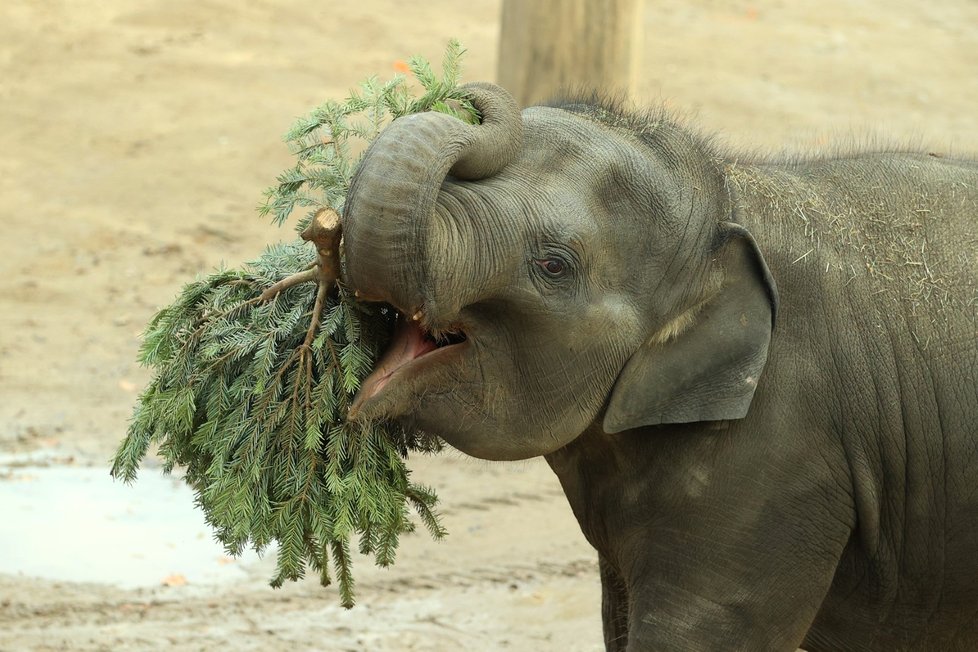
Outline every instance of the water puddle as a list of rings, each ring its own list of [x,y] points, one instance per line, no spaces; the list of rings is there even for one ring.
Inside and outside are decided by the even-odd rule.
[[[228,558],[194,503],[192,491],[177,477],[163,477],[157,469],[144,468],[136,482],[131,485],[110,478],[107,467],[64,466],[47,464],[42,456],[34,455],[0,456],[0,573],[25,575],[63,581],[104,583],[126,588],[166,585],[211,584],[246,579],[254,575],[249,570],[260,558],[250,551],[236,559]],[[274,560],[274,550],[265,556]]]

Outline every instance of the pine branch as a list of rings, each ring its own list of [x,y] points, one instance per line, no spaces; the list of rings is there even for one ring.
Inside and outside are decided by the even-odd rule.
[[[339,212],[358,161],[350,153],[355,140],[370,141],[392,120],[412,111],[438,110],[475,122],[479,119],[457,85],[462,48],[453,40],[446,53],[441,80],[421,58],[410,63],[425,93],[411,98],[401,77],[382,83],[371,77],[342,102],[327,102],[296,123],[285,138],[297,161],[266,192],[259,214],[283,223],[301,206],[311,210],[296,222],[305,242],[271,245],[261,257],[241,269],[222,270],[186,285],[173,304],[160,310],[147,327],[138,360],[156,373],[139,398],[128,431],[113,460],[112,476],[134,482],[140,461],[156,443],[165,473],[180,466],[217,538],[233,556],[250,547],[260,551],[277,541],[278,555],[272,586],[301,578],[309,565],[327,586],[335,575],[342,605],[352,606],[354,598],[349,538],[359,536],[359,548],[383,567],[393,563],[400,534],[413,531],[409,505],[434,538],[446,535],[435,510],[437,499],[433,491],[411,482],[404,460],[410,452],[434,452],[441,446],[435,438],[385,422],[355,425],[345,420],[354,393],[376,363],[394,328],[395,311],[357,302],[337,281],[342,265]]]

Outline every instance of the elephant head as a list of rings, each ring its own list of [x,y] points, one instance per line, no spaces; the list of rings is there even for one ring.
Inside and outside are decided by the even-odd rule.
[[[528,108],[521,114],[505,90],[484,83],[467,88],[483,117],[482,125],[468,125],[443,114],[425,113],[398,119],[373,142],[355,176],[344,212],[346,283],[366,299],[387,302],[402,314],[389,350],[361,388],[350,418],[392,417],[407,420],[471,455],[488,459],[519,459],[553,452],[593,425],[611,433],[658,424],[744,417],[766,358],[777,301],[774,283],[750,233],[737,223],[719,165],[706,146],[667,120],[653,117],[640,121],[592,104]]]

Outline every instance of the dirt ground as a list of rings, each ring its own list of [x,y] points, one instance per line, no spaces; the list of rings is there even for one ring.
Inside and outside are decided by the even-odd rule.
[[[596,558],[580,533],[555,479],[542,461],[492,465],[452,453],[411,461],[416,476],[441,494],[449,537],[436,545],[423,534],[405,538],[395,568],[384,572],[363,561],[356,568],[360,605],[350,612],[340,609],[334,592],[307,581],[274,591],[266,586],[272,559],[236,562],[217,555],[207,563],[241,566],[231,580],[198,581],[176,561],[155,567],[156,554],[144,553],[140,572],[151,579],[128,583],[108,579],[133,545],[151,552],[166,536],[144,529],[142,542],[122,539],[86,502],[90,485],[71,479],[42,502],[49,471],[108,481],[106,462],[122,435],[136,394],[148,375],[134,364],[142,324],[194,274],[254,257],[268,242],[292,236],[256,218],[261,192],[291,160],[279,137],[295,118],[370,74],[392,75],[395,61],[417,52],[437,60],[452,35],[468,46],[466,80],[494,78],[500,7],[497,0],[298,2],[263,0],[4,0],[0,13],[0,482],[0,618],[0,650],[291,650],[601,650]],[[817,3],[694,0],[646,4],[639,102],[666,102],[735,148],[804,150],[879,136],[937,151],[978,152],[978,5],[968,0],[922,3],[905,0],[827,0]],[[9,552],[26,544],[30,555],[11,567]]]

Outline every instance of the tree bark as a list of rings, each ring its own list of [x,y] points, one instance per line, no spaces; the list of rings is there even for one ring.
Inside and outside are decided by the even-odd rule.
[[[637,76],[637,60],[641,47],[643,1],[639,0],[503,0],[498,75],[499,84],[510,91],[522,107],[565,93],[597,91],[607,93],[633,93]]]

